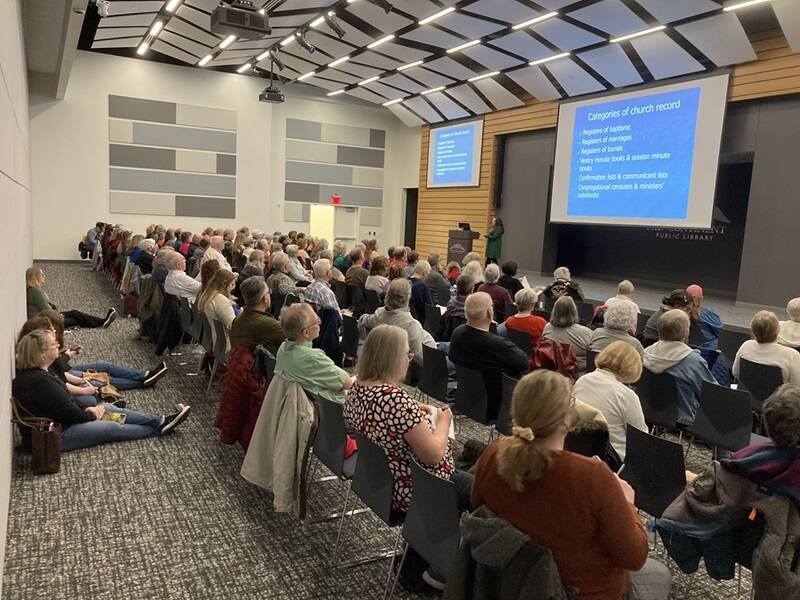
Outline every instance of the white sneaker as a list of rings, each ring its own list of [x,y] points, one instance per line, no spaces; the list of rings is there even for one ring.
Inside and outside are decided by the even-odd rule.
[[[422,580],[427,584],[433,588],[439,591],[445,591],[445,582],[439,580],[432,575],[428,569],[422,575]]]

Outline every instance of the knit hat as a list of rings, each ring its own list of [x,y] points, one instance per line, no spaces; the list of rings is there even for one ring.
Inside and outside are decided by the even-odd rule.
[[[686,288],[686,292],[693,297],[699,299],[703,299],[703,291],[702,287],[696,284],[692,284]]]
[[[662,299],[662,304],[663,304],[672,308],[682,308],[688,306],[693,302],[686,290],[682,289],[676,289]]]

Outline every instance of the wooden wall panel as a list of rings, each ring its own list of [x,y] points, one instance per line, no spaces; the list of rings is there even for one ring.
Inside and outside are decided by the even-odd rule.
[[[527,100],[525,106],[486,114],[484,118],[482,153],[479,186],[472,187],[428,189],[427,184],[429,127],[424,125],[422,135],[417,224],[417,250],[421,253],[436,252],[446,257],[448,230],[454,228],[459,221],[469,221],[475,230],[485,234],[493,212],[498,135],[556,127],[559,102],[539,102],[532,98]],[[729,101],[739,101],[788,94],[800,93],[800,54],[793,54],[781,32],[773,32],[752,43],[758,57],[757,61],[733,67],[729,87]],[[485,248],[484,239],[475,240],[474,250],[482,254]]]

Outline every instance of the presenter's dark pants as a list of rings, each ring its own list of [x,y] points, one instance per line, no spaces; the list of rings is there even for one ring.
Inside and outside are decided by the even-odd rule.
[[[486,263],[484,263],[488,266],[490,264],[497,264],[497,259],[495,258],[490,257],[486,257]]]

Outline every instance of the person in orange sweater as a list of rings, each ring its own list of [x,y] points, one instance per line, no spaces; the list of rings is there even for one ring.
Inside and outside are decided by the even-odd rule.
[[[513,436],[496,439],[483,454],[477,466],[472,492],[472,502],[475,509],[484,504],[498,516],[508,521],[530,537],[533,542],[551,550],[564,585],[578,591],[582,600],[619,600],[627,591],[629,599],[667,600],[672,582],[668,569],[662,564],[648,557],[648,539],[634,504],[634,491],[598,459],[581,456],[564,450],[564,441],[574,419],[574,401],[571,382],[563,376],[550,370],[538,370],[523,377],[516,386],[512,399]]]

